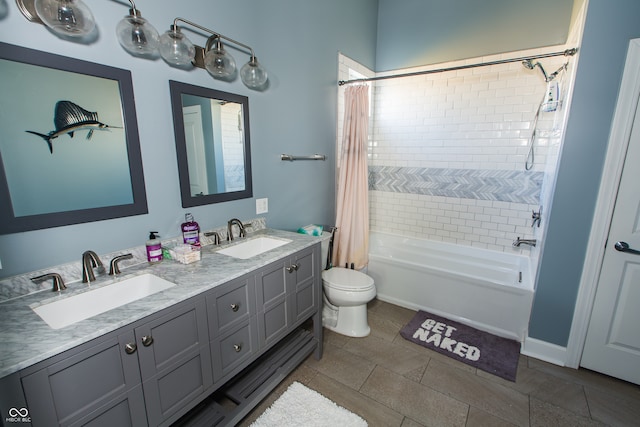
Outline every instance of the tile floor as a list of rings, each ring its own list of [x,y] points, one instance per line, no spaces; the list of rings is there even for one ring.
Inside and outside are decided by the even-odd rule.
[[[248,426],[296,380],[364,418],[370,426],[557,426],[640,426],[640,387],[593,372],[560,367],[524,356],[520,358],[516,383],[507,381],[404,340],[398,332],[413,316],[413,311],[375,300],[368,307],[369,319],[372,332],[367,338],[350,338],[325,330],[323,358],[318,362],[311,356],[284,380],[240,425]]]

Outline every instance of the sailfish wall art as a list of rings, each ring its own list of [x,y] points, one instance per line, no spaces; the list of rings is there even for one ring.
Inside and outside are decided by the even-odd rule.
[[[61,100],[56,103],[54,114],[54,121],[55,129],[47,134],[38,133],[34,131],[28,130],[25,132],[39,136],[44,139],[47,143],[51,154],[53,154],[53,149],[52,140],[57,138],[62,135],[68,134],[72,139],[75,131],[88,130],[87,139],[91,139],[94,131],[99,130],[107,130],[110,128],[120,128],[115,126],[110,126],[99,121],[97,112],[91,112],[68,100]]]

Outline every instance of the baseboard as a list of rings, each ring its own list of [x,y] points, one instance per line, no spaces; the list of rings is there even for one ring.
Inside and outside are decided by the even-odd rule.
[[[550,363],[560,366],[565,366],[565,363],[567,355],[567,348],[533,338],[529,337],[526,337],[523,343],[521,350],[521,354],[531,357]]]

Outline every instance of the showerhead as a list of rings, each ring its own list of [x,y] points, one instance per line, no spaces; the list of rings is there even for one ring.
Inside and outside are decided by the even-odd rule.
[[[541,63],[540,62],[532,63],[531,59],[528,59],[521,62],[526,69],[533,70],[537,65],[541,71],[543,75],[546,82],[550,81],[548,76]]]
[[[535,67],[534,66],[530,59],[528,59],[523,61],[522,60],[522,65],[526,68],[530,70],[531,70]]]

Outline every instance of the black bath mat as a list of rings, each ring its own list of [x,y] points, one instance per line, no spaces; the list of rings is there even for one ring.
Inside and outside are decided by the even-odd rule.
[[[497,376],[515,382],[520,349],[520,343],[514,340],[496,336],[424,311],[419,311],[412,320],[401,329],[400,333],[405,339]]]

